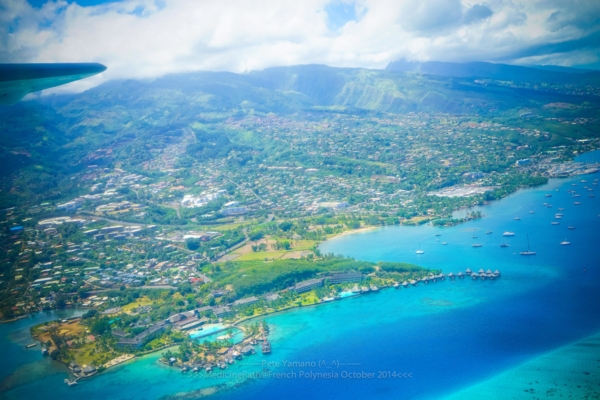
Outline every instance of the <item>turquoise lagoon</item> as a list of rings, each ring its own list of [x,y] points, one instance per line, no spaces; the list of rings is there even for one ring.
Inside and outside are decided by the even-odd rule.
[[[23,330],[37,321],[26,320],[0,326],[0,339],[11,357],[2,364],[1,388],[4,398],[12,399],[63,398],[110,399],[195,399],[210,395],[213,399],[266,398],[390,399],[479,398],[504,398],[502,387],[511,387],[511,398],[526,398],[547,392],[549,384],[564,375],[548,367],[559,359],[568,360],[564,365],[582,364],[589,374],[583,379],[600,382],[598,368],[592,369],[570,343],[588,343],[587,352],[598,353],[593,341],[576,342],[600,331],[600,216],[600,197],[590,198],[584,186],[599,190],[591,183],[600,176],[595,174],[551,181],[542,187],[524,190],[480,209],[486,218],[449,228],[427,226],[411,227],[390,227],[340,237],[324,243],[320,250],[372,261],[405,261],[448,272],[485,269],[500,270],[503,276],[496,281],[450,280],[398,290],[392,289],[264,317],[272,330],[273,354],[264,356],[259,353],[233,365],[222,375],[186,374],[158,363],[159,354],[149,355],[109,370],[74,387],[67,387],[62,381],[67,375],[65,369],[39,355],[39,347],[26,351]],[[518,254],[528,247],[528,236],[531,249],[538,255],[525,257]],[[559,207],[564,208],[562,220],[554,219]],[[582,197],[572,198],[569,189],[576,189]],[[600,152],[586,155],[589,159],[600,159]],[[503,238],[504,231],[515,232],[515,237]],[[473,242],[482,243],[482,248],[472,248]],[[509,242],[510,248],[500,248],[502,242]],[[570,246],[559,245],[566,239],[571,242]],[[417,248],[426,251],[421,255],[414,254]],[[533,395],[529,383],[537,385]],[[539,383],[528,381],[529,375]]]

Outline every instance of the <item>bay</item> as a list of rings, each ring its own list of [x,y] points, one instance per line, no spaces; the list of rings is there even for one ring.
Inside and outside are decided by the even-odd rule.
[[[185,374],[157,363],[160,354],[153,354],[111,369],[74,387],[68,387],[62,382],[68,373],[36,351],[24,350],[25,337],[17,332],[35,321],[26,320],[0,326],[0,341],[9,351],[19,355],[3,363],[1,388],[5,397],[11,399],[34,399],[45,393],[52,398],[177,399],[200,398],[208,395],[216,399],[273,397],[346,399],[383,398],[427,399],[444,397],[463,391],[561,347],[600,331],[600,249],[598,245],[600,202],[598,198],[589,198],[584,186],[591,188],[597,174],[552,181],[542,187],[524,190],[480,209],[486,218],[447,228],[426,225],[415,227],[385,227],[372,231],[343,236],[323,243],[321,251],[372,261],[404,261],[447,272],[484,269],[501,270],[502,278],[495,280],[449,280],[398,290],[389,290],[265,317],[272,330],[273,354],[265,356],[259,354],[249,357],[226,370],[227,375]],[[525,258],[518,253],[528,248],[528,237],[530,248],[538,254]],[[600,152],[584,155],[589,160],[600,160]],[[562,220],[554,219],[559,207],[564,208]],[[569,189],[576,189],[582,197],[572,198]],[[515,237],[503,238],[504,231],[515,232]],[[569,247],[559,245],[566,239],[572,243]],[[418,248],[426,251],[421,256],[414,253]],[[508,248],[500,248],[502,242],[510,243]],[[474,242],[482,244],[480,248],[471,247]],[[485,398],[495,395],[488,391]],[[542,205],[552,203],[551,209]]]

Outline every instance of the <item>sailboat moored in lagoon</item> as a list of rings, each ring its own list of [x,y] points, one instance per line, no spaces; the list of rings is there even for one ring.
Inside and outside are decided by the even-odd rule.
[[[531,251],[530,249],[529,238],[527,234],[528,245],[528,249],[529,250],[520,252],[520,254],[525,256],[536,255],[536,252]]]

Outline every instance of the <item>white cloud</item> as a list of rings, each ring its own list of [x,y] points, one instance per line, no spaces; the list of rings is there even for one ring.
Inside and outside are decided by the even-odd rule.
[[[242,72],[274,66],[314,63],[353,67],[383,68],[391,61],[401,58],[452,61],[493,60],[531,62],[542,59],[565,65],[577,64],[581,59],[598,61],[598,48],[565,50],[552,54],[527,53],[530,49],[567,40],[576,41],[599,29],[589,21],[599,20],[600,8],[595,1],[578,0],[577,7],[569,7],[568,2],[533,0],[523,4],[507,0],[494,0],[477,3],[458,0],[356,0],[356,7],[361,16],[333,32],[328,29],[327,0],[263,0],[259,1],[195,0],[126,0],[93,7],[83,7],[61,0],[48,2],[40,9],[33,8],[24,0],[0,0],[0,60],[6,62],[102,62],[109,69],[98,77],[71,84],[60,90],[79,91],[114,78],[151,78],[169,73],[202,70],[219,70]]]

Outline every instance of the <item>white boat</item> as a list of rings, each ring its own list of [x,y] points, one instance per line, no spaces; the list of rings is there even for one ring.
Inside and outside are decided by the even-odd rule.
[[[423,254],[426,253],[422,250],[418,250],[417,249],[416,254]]]
[[[565,245],[570,245],[571,243],[565,240],[566,241],[561,242],[560,244],[564,246]]]
[[[521,255],[527,256],[536,255],[536,252],[531,251],[530,248],[528,235],[527,234],[528,244],[528,249],[529,250],[520,252],[520,256]]]
[[[507,232],[509,231],[503,233],[504,238],[505,237],[511,237],[515,235],[514,232]]]

